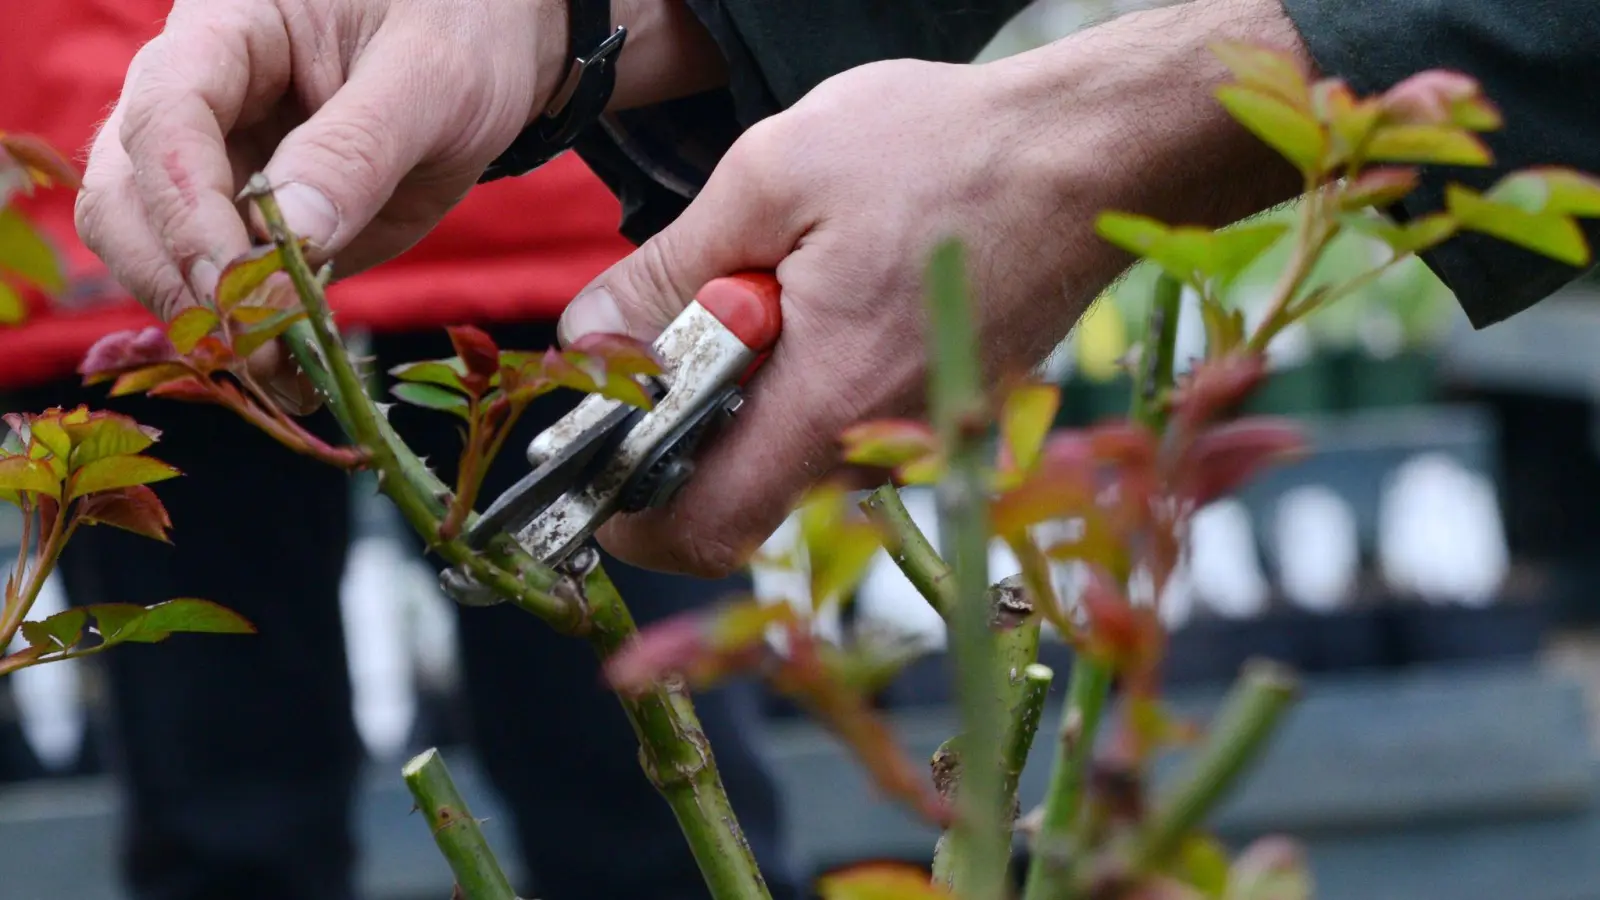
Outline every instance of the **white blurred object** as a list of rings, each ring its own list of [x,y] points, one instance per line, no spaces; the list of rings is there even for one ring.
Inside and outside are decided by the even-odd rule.
[[[1170,631],[1178,631],[1191,619],[1195,603],[1195,589],[1189,560],[1185,557],[1169,575],[1158,606],[1158,614],[1163,625]]]
[[[1220,615],[1231,618],[1247,618],[1259,615],[1265,610],[1269,589],[1257,555],[1250,516],[1242,502],[1232,498],[1226,498],[1212,503],[1196,512],[1191,523],[1190,576],[1197,600]]]
[[[407,633],[408,608],[416,603],[414,576],[406,556],[391,538],[361,537],[352,542],[341,584],[341,603],[353,697],[353,713],[357,729],[370,754],[379,759],[391,759],[403,752],[416,716],[417,708],[410,638]]]
[[[914,637],[930,648],[943,649],[947,644],[947,627],[940,616],[904,575],[887,553],[881,551],[871,564],[858,593],[858,611],[863,623],[892,626],[898,632]],[[938,518],[934,497],[930,490],[902,490],[902,500],[915,523],[932,540],[936,540]]]
[[[1281,585],[1290,602],[1303,609],[1324,613],[1337,609],[1351,596],[1359,566],[1359,537],[1356,519],[1348,503],[1334,491],[1322,485],[1304,485],[1293,488],[1281,497],[1275,510],[1273,540]]]
[[[1494,488],[1486,479],[1466,469],[1444,454],[1428,453],[1410,459],[1396,470],[1379,504],[1378,554],[1382,575],[1394,588],[1415,594],[1432,603],[1457,603],[1478,608],[1492,603],[1509,569],[1509,553]]]
[[[21,669],[10,676],[10,686],[17,706],[21,729],[27,743],[44,767],[52,771],[61,771],[70,767],[79,759],[86,729],[86,716],[81,697],[81,660],[64,660]],[[38,597],[29,613],[29,620],[37,621],[66,610],[68,606],[67,597],[58,576],[52,573],[45,581]]]

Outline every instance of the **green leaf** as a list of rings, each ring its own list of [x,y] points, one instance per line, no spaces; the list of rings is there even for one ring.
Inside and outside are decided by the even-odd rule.
[[[187,354],[194,350],[199,341],[213,330],[219,323],[218,316],[212,310],[202,307],[193,307],[176,316],[168,325],[167,332],[169,339],[179,354]]]
[[[163,384],[190,376],[193,372],[184,365],[173,363],[160,363],[133,370],[119,376],[108,392],[108,396],[115,397],[144,392]]]
[[[0,208],[0,271],[9,272],[31,285],[49,294],[57,294],[65,288],[65,281],[57,254],[27,219],[14,207]]]
[[[1165,224],[1148,216],[1110,211],[1099,214],[1096,220],[1096,231],[1103,238],[1121,248],[1142,257],[1147,256],[1167,238],[1171,229]]]
[[[163,481],[180,475],[179,470],[159,460],[145,456],[133,455],[104,458],[87,464],[74,473],[70,481],[69,500],[94,493]]]
[[[1552,212],[1584,217],[1600,216],[1600,179],[1569,169],[1554,167],[1538,167],[1513,173],[1503,178],[1485,194],[1488,199],[1515,207],[1529,213]]]
[[[415,362],[394,367],[389,371],[392,376],[402,381],[423,384],[431,384],[461,392],[465,392],[462,376],[465,372],[465,364],[458,358],[451,358],[447,360],[434,360]]]
[[[864,517],[838,484],[826,483],[810,490],[799,510],[799,523],[809,569],[812,606],[817,612],[842,599],[859,583],[872,559],[882,545],[882,536],[877,527]]]
[[[864,421],[841,433],[844,460],[857,465],[895,469],[896,476],[906,483],[907,475],[930,471],[936,474],[944,468],[938,440],[931,427],[922,422],[906,419]]]
[[[16,325],[26,320],[28,311],[26,304],[20,295],[8,284],[4,280],[0,280],[0,324],[7,325]]]
[[[1446,204],[1449,211],[1459,222],[1461,227],[1501,239],[1576,267],[1588,266],[1591,253],[1582,233],[1573,219],[1563,214],[1552,212],[1530,213],[1509,204],[1489,199],[1463,186],[1452,184],[1446,187]]]
[[[1060,405],[1061,393],[1059,385],[1038,383],[1025,383],[1008,392],[1002,407],[1000,418],[1000,429],[1005,450],[1009,457],[1008,471],[1020,474],[1031,470],[1037,460],[1045,437],[1050,432]]]
[[[31,647],[39,648],[42,652],[53,652],[74,647],[81,641],[84,627],[87,621],[87,612],[82,608],[73,608],[50,616],[41,621],[25,621],[21,627],[23,635]]]
[[[1258,258],[1290,230],[1289,224],[1281,222],[1262,222],[1236,225],[1210,234],[1211,243],[1210,252],[1202,269],[1206,274],[1225,282],[1230,281]]]
[[[1492,156],[1483,141],[1473,134],[1460,128],[1447,125],[1391,125],[1378,128],[1369,139],[1363,153],[1367,160],[1377,162],[1416,163],[1446,165],[1483,166],[1492,162]]]
[[[262,346],[279,337],[296,323],[305,318],[308,313],[302,308],[280,310],[274,315],[251,327],[242,334],[236,336],[233,343],[234,354],[241,358],[247,357]]]
[[[418,406],[451,413],[465,419],[469,419],[469,402],[467,398],[433,384],[406,382],[392,386],[391,391],[396,397],[405,402]]]
[[[74,422],[64,426],[72,442],[71,469],[76,470],[86,464],[105,458],[139,453],[153,445],[160,436],[159,430],[143,425],[126,416],[106,411],[92,413],[88,422]]]
[[[216,291],[215,304],[218,311],[227,312],[257,291],[271,275],[283,270],[283,259],[276,245],[270,244],[253,249],[238,257],[226,267],[220,276]],[[304,247],[307,243],[302,239],[301,243]]]
[[[1228,85],[1217,89],[1216,95],[1231,115],[1245,127],[1304,172],[1320,173],[1323,157],[1327,150],[1327,138],[1320,124],[1309,114],[1270,94],[1252,88]]]
[[[49,463],[40,460],[19,455],[0,459],[0,490],[37,493],[59,498],[61,487],[60,480]]]
[[[1364,233],[1383,241],[1398,255],[1422,252],[1446,240],[1458,230],[1459,224],[1454,216],[1448,213],[1432,213],[1416,219],[1402,226],[1375,215],[1361,214],[1348,214],[1341,216],[1341,223],[1350,229]]]
[[[1214,838],[1201,834],[1194,834],[1185,838],[1178,852],[1174,873],[1208,897],[1220,897],[1227,888],[1230,862],[1226,851]]]
[[[167,601],[147,608],[128,604],[108,604],[85,607],[95,617],[98,629],[107,645],[122,643],[157,643],[176,633],[252,634],[257,631],[250,622],[237,614],[213,602],[199,599],[186,598]]]

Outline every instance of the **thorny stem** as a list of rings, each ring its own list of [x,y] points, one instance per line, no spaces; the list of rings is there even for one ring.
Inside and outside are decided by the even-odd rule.
[[[1258,659],[1248,664],[1217,716],[1186,775],[1168,795],[1161,799],[1140,833],[1134,849],[1134,871],[1150,872],[1166,864],[1185,838],[1200,823],[1264,749],[1279,720],[1297,696],[1298,684],[1292,673],[1280,665]]]
[[[885,548],[905,576],[941,617],[949,620],[955,600],[955,585],[951,570],[912,518],[894,485],[885,484],[872,492],[859,506],[878,526],[885,536]]]
[[[1009,828],[1005,818],[999,755],[1007,710],[996,702],[1008,680],[1000,668],[987,604],[989,529],[984,472],[984,395],[975,348],[973,320],[966,287],[965,264],[960,245],[952,242],[937,249],[928,268],[930,303],[930,406],[942,446],[948,448],[950,465],[935,490],[940,511],[940,545],[955,574],[950,618],[961,723],[962,771],[952,838],[966,845],[953,874],[954,893],[966,900],[997,900],[1002,896],[1009,859]]]
[[[402,770],[403,777],[427,823],[436,845],[449,864],[462,900],[517,900],[516,895],[487,842],[477,819],[473,817],[437,750],[430,748],[407,762]]]
[[[586,572],[559,579],[575,596],[574,601],[549,593],[559,578],[506,537],[497,538],[481,557],[459,541],[437,542],[437,531],[448,490],[398,436],[359,383],[343,345],[332,332],[322,280],[312,275],[296,241],[292,239],[262,175],[252,178],[251,189],[303,303],[307,305],[310,322],[298,322],[284,336],[304,372],[322,392],[343,429],[372,453],[382,488],[410,523],[447,561],[464,567],[475,579],[562,632],[584,636],[601,660],[608,659],[638,635],[631,613],[595,557]],[[658,686],[638,697],[619,697],[639,741],[642,766],[675,814],[714,900],[770,900],[770,895],[728,799],[709,744],[686,691],[678,686]]]

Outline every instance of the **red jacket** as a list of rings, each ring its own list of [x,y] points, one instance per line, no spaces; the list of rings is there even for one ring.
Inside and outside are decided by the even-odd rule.
[[[527,177],[498,181],[475,189],[427,238],[398,259],[335,284],[329,294],[341,325],[384,330],[433,328],[458,323],[554,318],[579,289],[632,248],[617,232],[621,209],[612,194],[575,156],[568,154]],[[158,33],[171,0],[47,0],[8,5],[0,35],[0,130],[38,134],[75,159],[84,160],[93,131],[119,93],[128,63],[138,48]],[[35,295],[29,322],[18,328],[0,327],[0,390],[70,376],[89,345],[106,332],[153,323],[149,314],[106,280],[105,267],[75,237],[72,193],[55,187],[17,204],[62,249],[70,279],[84,286],[65,302],[52,304]]]

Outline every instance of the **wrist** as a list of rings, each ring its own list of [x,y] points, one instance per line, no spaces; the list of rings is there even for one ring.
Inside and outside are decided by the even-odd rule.
[[[723,57],[713,38],[683,0],[610,0],[612,30],[626,27],[627,39],[615,62],[616,80],[607,111],[631,109],[694,94],[725,84],[727,78]],[[524,124],[530,124],[560,104],[561,93],[572,73],[574,54],[585,54],[594,48],[570,46],[569,0],[543,0],[539,5],[536,87],[533,106]]]
[[[1213,93],[1230,75],[1208,47],[1217,40],[1240,40],[1291,52],[1311,77],[1315,67],[1278,0],[1190,0],[1170,6],[1128,14],[1037,50],[989,64],[1004,72],[997,80],[1013,102],[1024,106],[1017,121],[1048,124],[1052,134],[1038,142],[1043,177],[1082,212],[1094,249],[1084,248],[1096,271],[1083,276],[1110,281],[1131,259],[1093,235],[1093,220],[1101,212],[1112,209],[1151,216],[1170,223],[1221,227],[1299,195],[1303,185],[1295,169],[1231,118]]]

